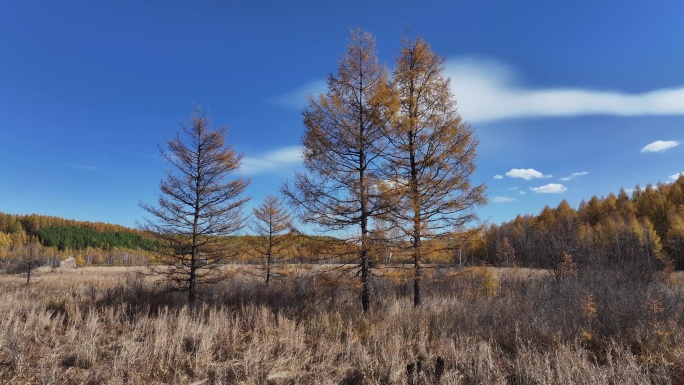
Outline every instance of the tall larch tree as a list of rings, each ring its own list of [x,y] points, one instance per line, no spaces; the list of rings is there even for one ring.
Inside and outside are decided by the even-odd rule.
[[[145,219],[141,227],[155,236],[160,246],[157,250],[160,264],[150,266],[150,271],[167,279],[173,290],[187,292],[189,303],[194,303],[198,293],[198,285],[217,282],[225,278],[221,266],[222,262],[234,256],[225,246],[225,236],[234,234],[245,226],[241,210],[248,199],[242,196],[249,182],[241,177],[233,177],[239,168],[242,156],[225,144],[226,128],[212,129],[210,119],[197,107],[187,126],[181,123],[181,132],[167,142],[168,150],[160,149],[161,155],[170,167],[167,171],[166,179],[160,182],[160,192],[156,205],[141,203],[141,207],[153,217]]]
[[[289,246],[287,233],[293,228],[291,215],[287,211],[278,197],[274,196],[267,196],[259,207],[253,209],[253,219],[250,227],[256,234],[255,238],[250,238],[250,245],[263,259],[264,263],[265,277],[265,284],[268,286],[273,275],[272,268],[274,264],[274,259]]]
[[[426,254],[425,241],[446,237],[455,228],[461,228],[477,219],[473,208],[486,202],[484,185],[473,186],[469,180],[475,169],[475,151],[478,143],[471,128],[457,112],[455,100],[450,87],[450,80],[443,75],[443,59],[434,53],[427,42],[421,38],[415,40],[405,37],[397,60],[392,83],[400,103],[396,120],[387,134],[391,147],[385,172],[387,178],[400,188],[403,204],[393,211],[395,221],[410,239],[414,268],[414,306],[420,305],[421,261]]]
[[[339,67],[336,74],[330,74],[327,80],[327,92],[315,98],[310,96],[307,108],[303,112],[305,131],[303,138],[303,156],[307,174],[295,174],[293,186],[285,185],[282,191],[296,209],[298,214],[305,223],[313,223],[328,231],[345,230],[345,234],[354,233],[353,237],[345,235],[345,241],[359,250],[356,258],[360,270],[361,286],[361,301],[364,313],[370,311],[369,262],[370,232],[373,218],[382,210],[382,201],[378,195],[377,171],[381,157],[385,119],[387,115],[389,91],[387,73],[383,66],[379,65],[375,49],[375,38],[369,33],[358,29],[352,31],[345,54],[339,61]]]

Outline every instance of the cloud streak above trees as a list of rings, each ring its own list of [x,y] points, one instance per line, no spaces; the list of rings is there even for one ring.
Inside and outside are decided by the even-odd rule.
[[[568,181],[576,178],[582,176],[588,175],[590,173],[585,171],[584,171],[582,172],[576,172],[566,177],[560,178],[561,181]]]
[[[641,153],[652,152],[662,152],[669,149],[673,148],[679,145],[679,142],[675,141],[668,141],[658,140],[649,144],[641,149]]]
[[[298,88],[284,94],[267,99],[274,103],[288,108],[300,110],[304,108],[307,104],[307,98],[310,96],[316,97],[327,90],[326,80],[317,80],[308,83]]]
[[[496,196],[491,199],[492,204],[493,203],[508,203],[516,201],[516,199],[506,196]]]
[[[631,94],[622,92],[568,87],[564,88],[526,88],[517,84],[515,72],[505,65],[494,61],[474,58],[458,58],[446,62],[446,72],[451,78],[453,91],[457,99],[460,113],[470,122],[486,122],[518,118],[545,117],[563,117],[593,115],[637,116],[652,115],[684,115],[684,87],[653,90],[645,93]]]
[[[510,178],[518,178],[523,179],[527,181],[534,179],[543,178],[551,178],[553,175],[545,175],[538,171],[530,168],[531,169],[512,169],[504,174]],[[494,179],[500,179],[496,175]]]
[[[553,194],[562,193],[566,191],[567,191],[567,187],[561,184],[551,183],[546,185],[537,187],[530,187],[530,190],[536,193],[545,194]]]
[[[676,181],[680,176],[684,176],[684,171],[681,172],[670,176],[669,175],[669,179],[673,181]]]
[[[451,78],[451,87],[458,104],[459,113],[468,121],[478,123],[523,118],[584,116],[590,115],[637,116],[658,115],[684,115],[684,86],[658,89],[634,94],[617,91],[570,87],[548,88],[527,88],[518,83],[519,76],[512,68],[498,61],[471,57],[459,57],[446,61],[445,66],[445,75]],[[306,97],[310,95],[316,96],[325,90],[325,80],[316,80],[268,100],[288,108],[301,109],[306,105]]]
[[[302,160],[302,146],[291,146],[264,153],[254,157],[246,156],[242,161],[240,168],[240,172],[245,175],[255,175],[269,172],[300,165]]]

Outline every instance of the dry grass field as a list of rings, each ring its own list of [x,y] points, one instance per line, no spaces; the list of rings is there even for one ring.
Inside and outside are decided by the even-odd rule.
[[[556,281],[550,273],[530,270],[479,268],[437,271],[425,284],[424,307],[413,309],[409,284],[378,277],[372,282],[375,299],[371,315],[362,315],[353,279],[334,280],[334,275],[302,267],[269,287],[245,273],[205,291],[200,305],[190,309],[184,305],[185,295],[164,294],[163,283],[137,275],[134,268],[81,268],[68,271],[41,270],[29,286],[21,277],[0,275],[0,384],[388,384],[684,384],[684,296],[680,276],[667,281],[635,282],[604,272],[588,272],[576,278]]]

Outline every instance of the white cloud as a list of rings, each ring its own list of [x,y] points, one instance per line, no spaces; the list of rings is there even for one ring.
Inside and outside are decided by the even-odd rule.
[[[512,169],[504,174],[511,178],[520,178],[525,180],[529,180],[539,178],[549,178],[553,175],[544,175],[540,172],[534,169]]]
[[[327,86],[326,81],[322,80],[313,81],[285,94],[268,99],[271,101],[282,106],[294,109],[302,109],[308,105],[307,100],[308,96],[316,97],[327,90]]]
[[[676,141],[667,141],[660,140],[653,142],[642,148],[641,153],[651,152],[662,152],[671,148],[678,146],[680,143]]]
[[[508,67],[494,61],[477,58],[461,58],[447,61],[445,72],[451,78],[452,90],[458,102],[459,111],[464,118],[472,122],[482,122],[517,118],[540,117],[579,116],[598,114],[622,116],[665,115],[684,115],[684,87],[653,90],[645,93],[631,94],[616,91],[598,90],[578,88],[541,88],[537,89],[525,88],[517,84],[515,73]]]
[[[633,94],[610,90],[600,90],[574,87],[548,88],[527,88],[519,84],[517,74],[509,67],[499,62],[475,57],[462,57],[449,60],[445,63],[445,75],[451,78],[452,91],[457,98],[459,111],[466,120],[473,122],[484,122],[518,118],[543,117],[561,117],[594,115],[635,116],[658,115],[684,115],[684,86],[652,90],[647,92]],[[306,95],[317,95],[326,90],[326,82],[322,79],[304,85],[288,93],[269,99],[274,102],[290,108],[300,109],[306,106]]]
[[[514,202],[515,200],[515,199],[510,197],[504,196],[496,196],[492,198],[492,203],[505,203]]]
[[[538,187],[530,187],[530,191],[531,190],[536,193],[552,194],[557,193],[562,193],[566,191],[567,189],[564,185],[560,184],[552,183],[546,185]]]
[[[498,174],[494,176],[494,179],[499,180],[503,179],[503,176],[502,175],[498,175]]]
[[[240,170],[244,175],[252,175],[259,174],[292,166],[299,164],[302,160],[302,148],[298,146],[293,146],[291,147],[287,147],[266,153],[256,157],[247,157],[243,158]]]
[[[675,181],[681,176],[684,176],[684,171],[681,172],[670,176],[669,175],[669,179]]]
[[[569,176],[561,178],[559,179],[562,181],[568,181],[573,179],[577,177],[584,176],[589,174],[589,173],[585,171],[583,172],[577,172],[573,173]]]

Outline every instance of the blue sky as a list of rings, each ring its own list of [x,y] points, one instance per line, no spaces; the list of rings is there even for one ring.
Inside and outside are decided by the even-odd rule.
[[[194,102],[205,108],[217,126],[228,125],[228,142],[245,155],[242,172],[253,181],[247,191],[256,205],[300,169],[301,112],[306,94],[319,92],[327,74],[335,71],[351,28],[361,27],[376,35],[379,58],[391,68],[403,31],[422,35],[446,61],[445,72],[450,77],[461,115],[470,121],[479,139],[477,170],[472,182],[486,182],[490,204],[477,212],[492,224],[513,219],[516,214],[537,214],[546,205],[555,206],[565,198],[576,208],[581,200],[648,183],[668,182],[684,168],[684,3],[679,1],[422,1],[193,1],[25,1],[4,1],[0,3],[0,211],[19,214],[33,213],[132,226],[145,215],[137,202],[154,202],[165,167],[156,146],[165,142],[192,113]]]

